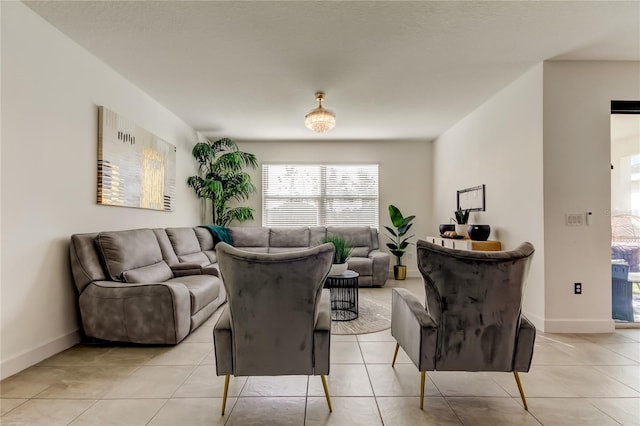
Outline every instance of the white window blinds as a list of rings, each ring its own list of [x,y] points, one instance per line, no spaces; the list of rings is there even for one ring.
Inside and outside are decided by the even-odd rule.
[[[306,165],[284,164],[263,164],[263,226],[301,226],[332,225],[337,226],[366,225],[378,228],[378,165]]]

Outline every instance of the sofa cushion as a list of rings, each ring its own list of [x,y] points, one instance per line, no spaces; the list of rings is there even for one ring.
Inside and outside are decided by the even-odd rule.
[[[176,282],[184,284],[188,288],[191,301],[191,315],[196,313],[216,299],[219,295],[222,284],[219,278],[213,275],[204,274],[202,275],[193,275],[174,278],[167,282]]]
[[[362,276],[371,276],[373,273],[373,263],[371,259],[360,257],[350,257],[347,262],[349,270],[353,270]]]
[[[204,252],[199,251],[199,252],[194,253],[186,255],[182,255],[178,256],[181,263],[190,263],[197,264],[201,266],[206,266],[212,263]]]
[[[163,261],[154,264],[122,272],[123,281],[127,283],[161,283],[173,278],[173,273],[169,266]]]
[[[185,228],[167,228],[166,231],[167,235],[178,258],[182,255],[187,255],[202,251],[201,250],[200,243],[193,228]],[[181,263],[184,260],[180,259]]]
[[[96,243],[108,274],[113,281],[121,281],[123,272],[151,265],[155,265],[159,262],[164,262],[159,244],[155,235],[151,229],[135,229],[137,230],[116,231],[99,233],[96,239]]]
[[[303,247],[308,248],[310,247],[309,232],[309,227],[275,227],[270,229],[270,239],[269,244],[270,248],[279,247]]]
[[[270,232],[269,228],[263,227],[231,227],[230,231],[233,241],[233,246],[243,249],[248,248],[265,248],[265,253],[269,245],[269,240]]]
[[[211,232],[207,228],[203,227],[194,227],[194,231],[198,240],[202,251],[213,250],[215,245],[215,241],[213,236]]]
[[[371,249],[372,244],[371,241],[371,231],[369,226],[359,226],[341,227],[329,226],[327,229],[327,236],[339,236],[345,239],[352,247],[352,251],[351,256],[356,257],[367,257]]]

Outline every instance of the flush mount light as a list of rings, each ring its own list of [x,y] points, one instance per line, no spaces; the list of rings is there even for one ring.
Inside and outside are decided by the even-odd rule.
[[[329,131],[334,127],[336,122],[335,115],[332,111],[326,109],[321,105],[324,98],[324,92],[316,92],[315,97],[318,102],[318,107],[312,110],[305,115],[305,126],[316,133],[323,133]]]

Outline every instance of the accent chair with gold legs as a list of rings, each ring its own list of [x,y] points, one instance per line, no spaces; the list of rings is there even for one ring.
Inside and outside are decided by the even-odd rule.
[[[216,247],[220,270],[227,295],[228,302],[213,330],[217,376],[226,375],[222,406],[222,416],[225,412],[230,376],[320,375],[329,410],[333,411],[325,376],[329,374],[329,361],[331,332],[330,299],[329,290],[322,289],[332,263],[334,248],[332,243],[293,252],[272,254],[246,252],[220,242]]]
[[[419,239],[417,243],[417,255],[418,267],[423,277],[426,297],[425,306],[407,289],[394,288],[392,295],[392,313],[391,332],[397,343],[392,363],[394,367],[399,348],[403,349],[421,373],[420,396],[420,409],[423,409],[426,371],[480,371],[513,372],[525,411],[528,407],[518,372],[528,372],[531,364],[536,331],[534,326],[521,313],[523,291],[534,249],[530,243],[523,243],[514,251],[484,252],[449,249]]]

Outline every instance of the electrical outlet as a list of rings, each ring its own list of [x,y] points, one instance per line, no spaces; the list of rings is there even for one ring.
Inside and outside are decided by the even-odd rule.
[[[582,294],[582,283],[574,283],[574,294]]]

